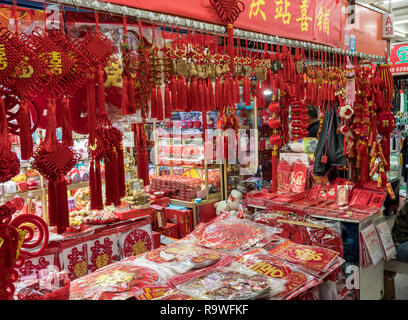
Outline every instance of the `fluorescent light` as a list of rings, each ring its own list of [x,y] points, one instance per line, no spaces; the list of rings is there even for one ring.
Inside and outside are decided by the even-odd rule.
[[[271,95],[273,92],[271,90],[267,89],[265,90],[264,90],[263,94],[266,96]]]
[[[394,22],[395,25],[399,24],[403,24],[408,23],[408,19],[403,19],[405,20],[398,20]]]
[[[406,37],[406,33],[400,32],[395,30],[394,33],[394,34],[398,36],[406,38],[404,37]]]

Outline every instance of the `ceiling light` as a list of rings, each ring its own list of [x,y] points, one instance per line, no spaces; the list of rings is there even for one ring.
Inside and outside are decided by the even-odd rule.
[[[398,20],[394,22],[395,25],[399,24],[403,24],[408,23],[408,19],[403,19],[405,20]]]
[[[404,37],[406,37],[406,33],[401,32],[394,30],[394,34],[398,36],[406,38]]]

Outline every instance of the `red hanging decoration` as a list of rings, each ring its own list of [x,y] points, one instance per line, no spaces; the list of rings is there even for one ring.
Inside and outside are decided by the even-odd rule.
[[[229,68],[231,73],[234,73],[235,68],[234,65],[234,43],[233,28],[233,24],[240,14],[245,11],[245,6],[243,2],[238,0],[210,0],[211,5],[216,9],[218,13],[221,20],[227,25],[228,43],[228,53],[230,57],[230,64]]]

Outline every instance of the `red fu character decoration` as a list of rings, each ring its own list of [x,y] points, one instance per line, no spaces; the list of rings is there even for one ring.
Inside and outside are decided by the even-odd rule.
[[[234,41],[233,28],[233,24],[238,17],[240,13],[241,13],[245,10],[245,6],[243,2],[238,0],[210,0],[211,5],[217,10],[220,18],[227,25],[228,43],[228,53],[230,56],[230,72],[234,74]]]

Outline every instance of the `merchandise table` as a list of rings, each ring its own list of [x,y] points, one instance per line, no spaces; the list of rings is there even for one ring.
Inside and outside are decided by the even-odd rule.
[[[18,270],[21,276],[27,276],[38,270],[46,268],[47,266],[54,265],[61,270],[67,271],[71,280],[85,275],[102,267],[126,257],[152,250],[154,246],[152,236],[151,218],[148,216],[133,219],[105,225],[91,226],[87,226],[80,231],[61,235],[50,233],[50,239],[47,247],[41,256],[32,258],[27,257],[24,263]]]
[[[361,252],[359,252],[360,259],[359,274],[354,276],[354,280],[359,281],[360,297],[361,300],[377,300],[382,299],[384,292],[384,283],[383,279],[384,275],[384,268],[385,262],[382,260],[374,266],[371,265],[367,267],[362,266],[361,261]],[[358,229],[359,233],[367,226],[374,223],[383,217],[383,208],[378,212],[359,219],[353,219],[346,217],[341,217],[343,218],[326,216],[319,214],[310,214],[311,217],[319,219],[324,219],[338,221],[346,223],[358,224]],[[263,210],[267,207],[256,205],[248,204],[248,207],[254,208],[256,210]],[[292,205],[288,207],[289,211],[294,206]],[[354,284],[356,290],[358,286]],[[285,204],[281,204],[283,208]]]

